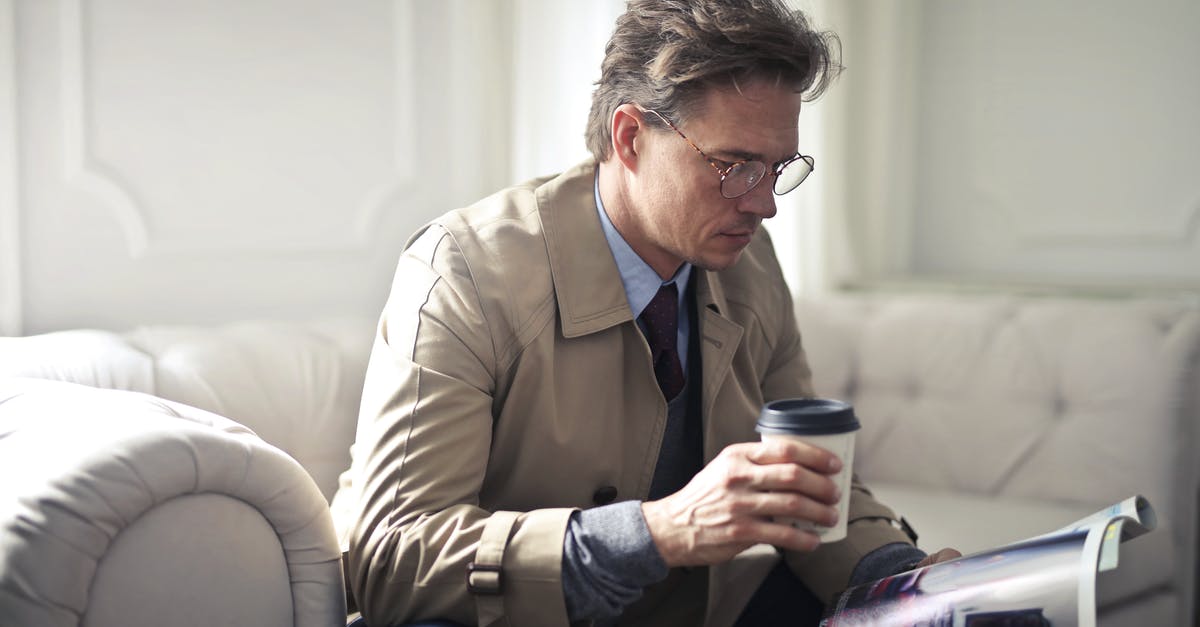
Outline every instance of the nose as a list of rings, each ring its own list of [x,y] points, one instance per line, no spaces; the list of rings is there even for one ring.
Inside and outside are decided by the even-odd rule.
[[[770,184],[772,181],[768,179],[763,182],[738,199],[738,208],[740,212],[753,214],[761,220],[768,219],[776,215],[777,209],[773,192]]]

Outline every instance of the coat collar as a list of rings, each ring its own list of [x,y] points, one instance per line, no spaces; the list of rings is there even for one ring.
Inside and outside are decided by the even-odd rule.
[[[578,337],[603,330],[633,320],[618,268],[609,248],[598,216],[594,193],[595,162],[590,160],[565,172],[537,188],[536,195],[539,215],[545,237],[563,334],[567,338]],[[723,384],[744,331],[740,325],[727,317],[728,305],[719,274],[693,267],[697,318],[693,323],[699,335],[702,367],[702,416],[710,416],[718,390]],[[706,423],[706,442],[719,441],[708,432],[711,425]],[[711,458],[716,451],[706,451],[706,458]]]
[[[587,160],[537,188],[536,193],[539,214],[546,240],[552,276],[564,337],[571,338],[593,333],[633,319],[625,294],[618,269],[607,244],[598,216],[594,196],[594,178],[597,165],[593,160]]]
[[[568,170],[537,188],[536,193],[539,214],[546,240],[552,277],[564,335],[569,338],[596,332],[633,319],[622,285],[620,274],[604,235],[598,216],[594,196],[594,179],[597,165],[594,160],[588,160]],[[702,321],[709,317],[705,312],[713,312],[723,318],[728,306],[717,274],[695,267],[697,308]]]

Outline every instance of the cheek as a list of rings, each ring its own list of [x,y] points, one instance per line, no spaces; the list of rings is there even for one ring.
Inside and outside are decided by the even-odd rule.
[[[694,199],[689,196],[689,190],[685,183],[676,178],[672,178],[668,176],[660,180],[653,193],[654,213],[659,227],[673,227],[677,229],[681,226],[679,220],[688,214],[690,205],[694,204]]]
[[[695,245],[697,240],[716,230],[724,209],[724,199],[720,196],[718,178],[708,165],[704,170],[688,167],[691,163],[685,159],[696,157],[685,153],[673,162],[660,161],[655,163],[659,176],[652,191],[648,190],[647,198],[651,201],[653,216],[648,227],[654,231],[659,241],[676,243],[677,247],[690,248]]]
[[[676,185],[672,195],[669,209],[662,214],[668,222],[664,226],[671,229],[682,239],[691,239],[692,235],[704,229],[706,223],[710,220],[709,211],[701,196],[696,193],[694,189]]]

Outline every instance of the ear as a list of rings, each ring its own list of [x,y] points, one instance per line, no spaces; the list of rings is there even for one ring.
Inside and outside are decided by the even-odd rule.
[[[632,172],[636,172],[640,148],[640,137],[648,128],[644,123],[642,112],[633,104],[627,103],[620,106],[614,111],[611,121],[612,154],[624,167]]]

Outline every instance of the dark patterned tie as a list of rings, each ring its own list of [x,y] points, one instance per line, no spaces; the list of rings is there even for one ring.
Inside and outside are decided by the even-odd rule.
[[[639,317],[645,326],[653,360],[655,376],[666,400],[672,400],[684,387],[685,378],[677,348],[678,306],[678,293],[676,284],[672,283],[661,287]]]

